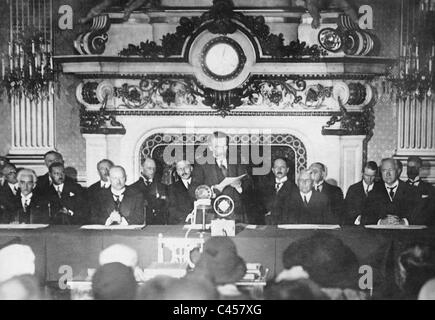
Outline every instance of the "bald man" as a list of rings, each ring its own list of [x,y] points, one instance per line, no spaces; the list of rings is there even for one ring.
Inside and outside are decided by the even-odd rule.
[[[267,225],[272,225],[281,223],[283,219],[283,215],[287,214],[288,210],[288,198],[293,190],[296,189],[295,183],[288,178],[289,166],[285,158],[278,158],[273,161],[272,174],[265,176],[259,184],[258,188],[260,191],[262,203],[265,213],[265,221]]]
[[[157,173],[157,169],[155,160],[151,158],[146,158],[143,162],[141,176],[138,181],[131,185],[131,187],[140,192],[146,201],[147,207],[147,212],[146,216],[147,220],[147,225],[164,225],[168,224],[168,205],[167,186],[160,182],[156,174]]]
[[[120,166],[113,166],[109,171],[110,188],[105,188],[99,191],[98,200],[93,203],[91,210],[91,223],[104,225],[108,226],[113,225],[141,225],[145,223],[145,213],[144,198],[142,194],[134,188],[126,186],[126,181],[127,177],[124,168]]]
[[[176,163],[176,171],[179,178],[176,182],[172,183],[168,188],[169,202],[169,224],[184,224],[186,217],[193,209],[195,199],[191,195],[194,191],[192,185],[192,179],[191,175],[193,167],[188,160],[181,160]]]

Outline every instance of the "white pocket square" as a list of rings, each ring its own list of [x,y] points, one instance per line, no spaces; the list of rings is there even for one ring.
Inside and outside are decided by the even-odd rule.
[[[428,198],[430,196],[428,195],[422,195],[421,198]]]
[[[75,196],[76,195],[72,192],[70,192],[69,195],[71,197]]]

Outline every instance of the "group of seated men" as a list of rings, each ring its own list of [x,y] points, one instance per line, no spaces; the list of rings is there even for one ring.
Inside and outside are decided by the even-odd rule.
[[[137,182],[127,186],[125,169],[107,159],[101,160],[97,165],[100,180],[86,189],[65,174],[64,160],[60,153],[53,151],[48,152],[44,159],[49,172],[38,178],[33,170],[25,168],[18,169],[4,158],[0,162],[2,177],[0,184],[0,223],[22,223],[127,225],[132,224],[186,224],[186,218],[194,207],[195,193],[198,186],[205,185],[211,187],[213,199],[224,193],[234,201],[234,210],[230,218],[237,222],[274,225],[283,224],[332,224],[363,225],[372,224],[435,225],[435,188],[430,184],[421,180],[419,174],[423,162],[417,157],[409,157],[407,164],[407,173],[409,180],[405,182],[399,179],[402,169],[401,162],[391,158],[382,160],[379,168],[372,160],[363,167],[362,180],[349,187],[345,198],[341,189],[326,181],[327,169],[322,163],[317,162],[298,172],[295,183],[289,178],[290,168],[286,158],[274,158],[270,174],[253,179],[247,166],[233,161],[228,156],[229,137],[217,131],[208,138],[208,147],[214,159],[203,164],[191,164],[187,159],[181,159],[175,163],[178,180],[168,186],[157,179],[156,161],[149,157],[143,161],[141,176]],[[226,177],[238,177],[245,174],[243,178],[222,189],[219,184]]]

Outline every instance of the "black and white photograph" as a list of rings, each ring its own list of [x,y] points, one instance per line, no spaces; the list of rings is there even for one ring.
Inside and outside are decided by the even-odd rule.
[[[435,0],[0,0],[0,300],[134,300],[173,301],[166,309],[160,309],[162,319],[190,318],[267,317],[267,300],[435,300]]]

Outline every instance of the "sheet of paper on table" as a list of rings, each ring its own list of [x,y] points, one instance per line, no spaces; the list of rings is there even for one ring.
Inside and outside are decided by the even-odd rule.
[[[322,229],[329,230],[336,229],[340,229],[340,226],[338,225],[331,225],[303,224],[281,224],[276,226],[281,229]]]
[[[402,225],[365,225],[365,228],[372,229],[384,229],[403,230],[418,230],[425,229],[428,227],[424,225],[408,225],[410,226]]]
[[[202,224],[187,224],[183,226],[183,229],[198,230],[202,230]],[[210,229],[211,225],[212,224],[206,224],[205,227],[206,229]]]
[[[220,190],[222,190],[226,187],[236,182],[237,181],[242,179],[242,178],[247,175],[245,174],[242,175],[237,177],[227,177],[218,184],[217,187]]]
[[[142,225],[113,225],[109,226],[101,225],[83,225],[85,226],[81,226],[80,229],[89,230],[140,230],[144,228],[146,226]]]
[[[40,229],[45,228],[49,226],[48,224],[0,224],[0,229]]]

